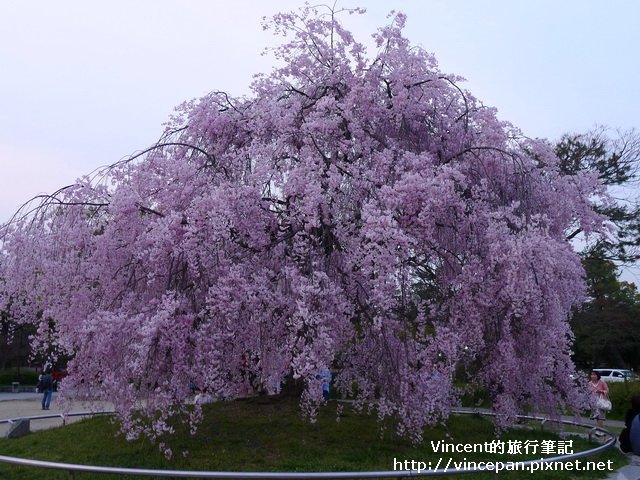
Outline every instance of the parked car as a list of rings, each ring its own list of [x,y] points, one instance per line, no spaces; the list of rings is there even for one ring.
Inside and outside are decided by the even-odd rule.
[[[597,372],[601,375],[601,379],[608,383],[611,382],[638,381],[640,381],[640,377],[630,370],[626,369],[599,368],[598,368],[593,369],[593,371]]]

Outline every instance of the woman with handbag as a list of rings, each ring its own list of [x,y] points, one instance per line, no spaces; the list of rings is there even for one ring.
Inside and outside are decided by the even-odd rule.
[[[604,421],[606,418],[606,412],[611,410],[611,403],[608,397],[608,392],[609,390],[607,384],[602,380],[599,372],[591,371],[589,386],[591,392],[595,397],[596,408],[592,412],[591,418],[596,420],[596,426],[600,428],[604,428]],[[602,435],[599,431],[595,435]]]

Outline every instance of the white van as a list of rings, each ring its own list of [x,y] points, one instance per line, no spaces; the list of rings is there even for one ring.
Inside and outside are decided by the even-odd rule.
[[[640,378],[634,373],[630,370],[626,369],[597,368],[596,368],[592,371],[598,372],[601,376],[601,379],[608,383],[611,382],[638,381]]]

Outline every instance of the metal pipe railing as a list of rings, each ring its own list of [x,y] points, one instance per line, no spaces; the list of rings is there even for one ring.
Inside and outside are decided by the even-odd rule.
[[[439,468],[423,471],[411,470],[372,471],[350,472],[242,472],[165,470],[116,467],[108,467],[54,462],[20,458],[0,455],[0,462],[20,466],[67,471],[73,479],[76,472],[151,477],[229,479],[275,480],[279,479],[286,480],[298,479],[307,480],[390,478],[425,477],[429,476],[466,474],[490,471],[496,469],[487,467],[461,468]],[[553,422],[589,429],[589,439],[595,432],[601,432],[608,438],[602,445],[580,452],[565,455],[515,462],[511,461],[502,463],[516,463],[524,470],[539,464],[561,462],[568,462],[603,452],[616,444],[617,437],[607,430],[573,421],[558,419]],[[84,412],[42,415],[9,419],[0,419],[0,424],[11,423],[21,419],[34,420],[61,418],[64,425],[67,417],[99,415],[116,413],[111,411]],[[473,409],[457,410],[453,409],[452,414],[476,414],[492,416],[497,414],[485,410]],[[548,418],[522,414],[518,419],[548,422]],[[494,465],[502,462],[495,461]]]

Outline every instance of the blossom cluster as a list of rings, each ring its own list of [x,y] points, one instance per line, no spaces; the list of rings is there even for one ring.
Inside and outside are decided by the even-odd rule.
[[[563,176],[547,142],[528,139],[460,86],[462,78],[440,72],[434,56],[414,46],[401,34],[406,18],[400,13],[374,35],[377,52],[371,58],[333,13],[327,16],[308,8],[299,13],[276,15],[270,25],[289,40],[274,52],[281,66],[255,79],[250,98],[235,98],[218,91],[179,106],[158,145],[48,198],[32,212],[4,227],[1,263],[2,307],[15,318],[38,323],[37,348],[71,358],[63,389],[76,395],[112,400],[131,439],[141,434],[157,437],[173,432],[169,418],[184,412],[195,425],[201,413],[184,408],[191,383],[222,399],[254,393],[277,393],[291,385],[300,385],[303,405],[311,417],[323,398],[319,371],[333,369],[335,387],[361,407],[373,407],[380,417],[397,417],[399,432],[419,441],[424,427],[446,418],[461,396],[458,379],[482,388],[491,399],[499,422],[507,423],[524,410],[555,412],[566,404],[578,409],[585,401],[571,379],[569,313],[585,297],[580,261],[565,237],[568,229],[578,226],[587,233],[599,231],[602,221],[592,210],[592,199],[602,193],[595,178],[584,175]]]

